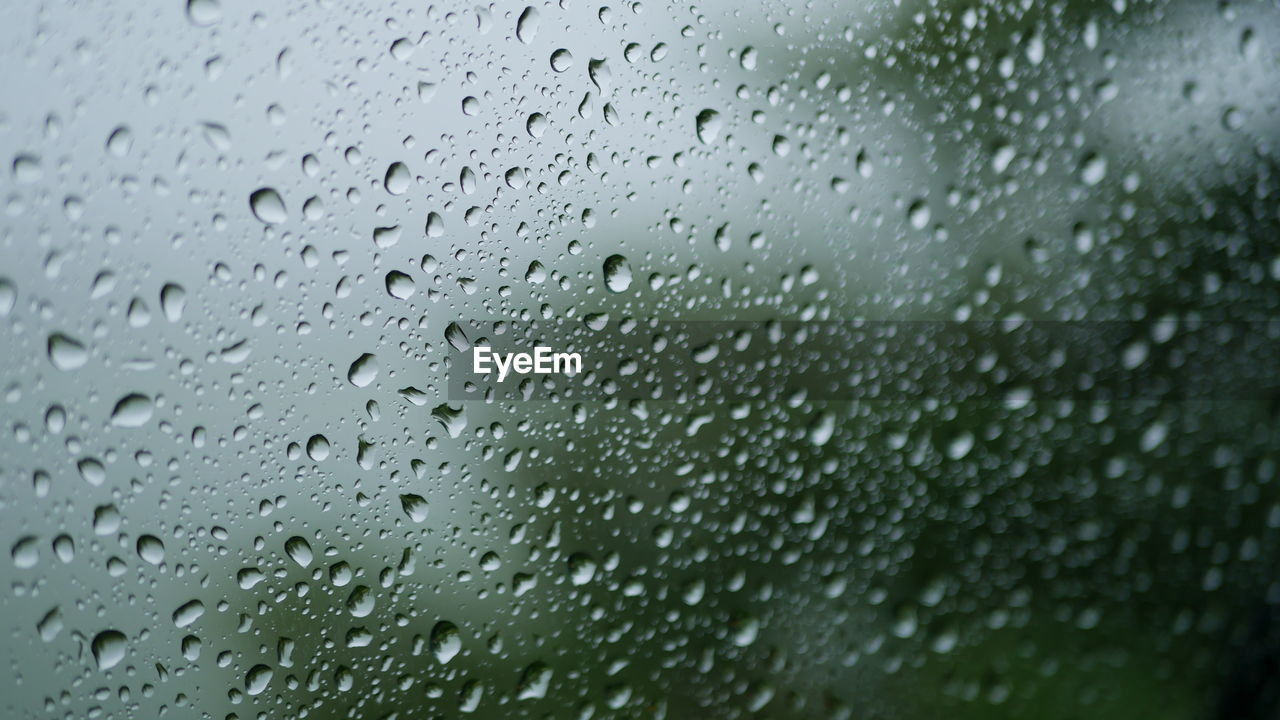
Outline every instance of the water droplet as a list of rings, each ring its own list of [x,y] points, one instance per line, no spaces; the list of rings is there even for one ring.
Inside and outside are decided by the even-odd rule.
[[[188,0],[186,10],[190,21],[197,26],[207,26],[215,24],[221,19],[222,12],[219,0]]]
[[[550,62],[552,69],[556,72],[561,73],[567,71],[573,66],[574,62],[573,56],[569,50],[562,48],[554,51],[550,58]]]
[[[518,18],[516,29],[517,37],[523,43],[528,44],[532,42],[538,30],[540,22],[540,15],[537,9],[532,6],[527,6]]]
[[[286,541],[284,546],[285,550],[289,557],[301,567],[305,568],[309,566],[313,560],[313,553],[309,544],[304,538],[297,536],[293,536]]]
[[[402,231],[399,225],[387,227],[379,227],[375,228],[372,234],[374,245],[380,249],[388,249],[398,244]]]
[[[965,432],[961,433],[951,440],[947,448],[947,456],[955,461],[966,457],[975,445],[975,436],[970,432]]]
[[[429,512],[429,506],[427,501],[419,495],[413,494],[401,494],[400,499],[401,507],[403,511],[413,522],[420,523],[427,519]]]
[[[478,707],[483,695],[484,684],[477,680],[468,680],[462,687],[459,694],[459,711],[462,713],[470,713],[475,711]]]
[[[95,534],[101,536],[112,535],[119,531],[122,524],[122,517],[117,507],[112,504],[95,507],[93,518],[93,529]]]
[[[96,486],[102,485],[106,478],[106,474],[104,466],[97,460],[93,458],[84,458],[77,462],[77,468],[83,479],[91,485]]]
[[[32,184],[37,182],[42,178],[43,174],[39,157],[24,154],[16,156],[12,165],[12,171],[15,181],[21,184]]]
[[[737,647],[747,647],[753,644],[758,637],[760,626],[760,620],[752,615],[736,611],[732,615],[730,621],[731,640]]]
[[[1094,186],[1100,183],[1105,177],[1107,173],[1107,161],[1104,157],[1096,153],[1090,153],[1083,158],[1080,170],[1080,176],[1081,180],[1085,185]]]
[[[526,127],[527,131],[532,138],[541,138],[548,128],[549,123],[545,116],[541,113],[532,113],[527,120]]]
[[[123,660],[127,651],[127,640],[124,634],[115,630],[105,630],[96,635],[91,642],[91,651],[99,670],[105,671],[111,669]]]
[[[525,277],[526,282],[537,284],[544,282],[547,277],[547,273],[545,267],[541,262],[534,260],[530,264],[526,272]]]
[[[321,434],[316,434],[309,437],[306,447],[306,451],[309,458],[316,462],[321,462],[328,458],[330,454],[331,447],[329,442],[325,436]]]
[[[630,265],[626,258],[622,255],[614,254],[605,259],[603,266],[603,274],[606,286],[611,292],[618,293],[626,292],[631,285],[633,277]]]
[[[710,108],[699,111],[695,119],[696,135],[703,144],[713,144],[718,138],[723,126],[723,122],[719,112]]]
[[[247,694],[251,696],[255,696],[260,694],[266,690],[273,677],[273,670],[267,665],[259,664],[252,667],[247,673],[245,679],[245,686]]]
[[[237,572],[237,583],[241,589],[249,590],[267,578],[265,574],[256,568],[244,568]]]
[[[908,211],[908,218],[912,227],[916,229],[924,229],[929,223],[931,216],[931,212],[926,202],[922,199],[917,199],[910,204]]]
[[[343,560],[330,567],[329,575],[331,583],[336,587],[343,587],[350,583],[354,577],[354,573],[349,564]]]
[[[185,628],[196,622],[205,613],[205,605],[199,600],[191,600],[175,610],[172,617],[174,624],[179,628]]]
[[[591,59],[588,63],[588,74],[589,78],[599,91],[603,94],[609,94],[612,83],[612,75],[606,60],[602,59]]]
[[[434,627],[430,636],[430,649],[437,660],[442,664],[446,664],[458,654],[462,648],[461,634],[458,629],[453,623],[446,621],[440,621]]]
[[[397,299],[406,300],[412,296],[415,292],[415,284],[412,277],[402,272],[393,270],[386,275],[385,284],[388,294]]]
[[[404,193],[409,189],[412,178],[411,174],[407,166],[401,162],[394,162],[387,169],[384,180],[384,186],[387,192],[393,195],[399,195]]]
[[[425,226],[425,231],[428,237],[434,238],[443,236],[444,232],[444,222],[442,216],[435,212],[429,212]]]
[[[400,38],[393,42],[390,48],[391,55],[397,60],[403,62],[409,60],[413,54],[415,49],[414,45],[408,38]]]
[[[55,554],[62,563],[71,563],[75,557],[75,546],[74,542],[70,536],[64,533],[55,538],[53,542],[53,548]]]
[[[178,285],[170,283],[163,286],[160,295],[161,308],[164,315],[169,322],[177,322],[181,319],[185,307],[186,295],[185,290]]]
[[[70,371],[80,368],[87,362],[89,355],[85,346],[78,341],[64,334],[55,332],[49,336],[47,346],[49,359],[55,368],[64,371]]]
[[[365,352],[350,365],[347,377],[352,385],[362,388],[368,386],[377,378],[379,370],[376,361],[376,356]]]
[[[260,188],[252,193],[250,197],[250,206],[253,213],[258,220],[268,225],[280,224],[287,220],[287,212],[285,204],[282,198],[274,188]]]
[[[114,156],[123,158],[128,154],[132,146],[132,134],[129,128],[125,126],[119,126],[109,136],[106,145],[107,151]]]
[[[466,423],[464,407],[453,408],[447,404],[442,404],[432,409],[432,417],[438,420],[451,438],[458,438],[464,430]]]
[[[526,667],[517,686],[517,698],[522,700],[527,699],[539,699],[545,697],[550,685],[553,674],[551,668],[541,661],[537,661]]]
[[[590,582],[595,576],[597,565],[595,561],[588,555],[584,553],[574,553],[569,557],[568,562],[569,574],[570,582],[575,586],[581,586]]]
[[[360,585],[355,587],[349,596],[346,605],[350,614],[354,617],[359,618],[365,617],[369,615],[373,612],[375,605],[375,597],[370,588],[364,585]]]
[[[39,558],[38,542],[36,537],[32,536],[27,536],[18,540],[11,548],[11,556],[16,567],[24,569],[30,568],[38,564]]]
[[[0,317],[8,315],[16,303],[16,288],[12,282],[6,278],[0,278]]]
[[[162,541],[154,535],[144,534],[139,537],[136,543],[136,549],[137,553],[141,559],[150,564],[158,566],[164,561],[165,549]]]
[[[111,423],[118,427],[136,428],[144,425],[151,419],[153,412],[153,403],[150,397],[137,393],[132,393],[125,396],[118,401],[111,415]]]
[[[50,642],[54,640],[64,627],[64,623],[62,617],[59,606],[49,610],[37,624],[37,629],[41,638],[45,642]]]

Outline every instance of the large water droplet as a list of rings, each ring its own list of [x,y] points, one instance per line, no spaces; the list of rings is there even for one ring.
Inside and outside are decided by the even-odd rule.
[[[444,233],[444,222],[442,217],[436,212],[429,212],[425,226],[425,231],[428,237],[441,237]]]
[[[363,388],[372,383],[377,377],[379,372],[375,355],[366,352],[350,364],[347,378],[354,386]]]
[[[427,501],[419,495],[413,494],[400,494],[401,507],[403,511],[413,522],[420,523],[426,520],[429,514],[429,506]]]
[[[105,630],[94,637],[91,643],[91,651],[99,670],[107,670],[117,665],[124,659],[127,649],[127,640],[124,634],[115,630]]]
[[[285,544],[285,550],[289,557],[300,566],[304,568],[308,567],[313,560],[313,552],[308,542],[303,537],[295,536],[288,539]]]
[[[360,618],[368,616],[373,612],[375,605],[375,596],[368,586],[361,585],[354,588],[349,596],[346,604],[349,612],[354,617]]]
[[[574,60],[571,52],[566,49],[562,48],[554,51],[551,56],[550,61],[551,66],[554,71],[560,73],[568,70],[574,65]]]
[[[87,362],[89,354],[85,346],[78,341],[64,334],[55,332],[48,337],[48,357],[55,368],[64,371],[70,371],[80,368]]]
[[[165,549],[162,541],[154,535],[144,534],[139,537],[136,543],[136,550],[140,558],[153,565],[158,565],[162,563],[165,555]]]
[[[129,152],[132,146],[132,134],[129,128],[125,126],[119,126],[109,136],[106,144],[106,148],[109,153],[117,157],[125,157]]]
[[[174,624],[179,628],[185,628],[196,622],[205,613],[205,605],[199,600],[191,600],[175,610],[172,617]]]
[[[253,192],[250,197],[250,208],[257,219],[268,225],[280,224],[287,220],[287,212],[284,201],[277,191],[271,188],[262,188]]]
[[[125,396],[118,401],[111,415],[111,422],[114,426],[131,428],[143,426],[151,419],[153,412],[153,402],[148,396],[137,393],[132,393]]]
[[[537,32],[540,22],[540,15],[537,9],[531,6],[525,8],[518,19],[516,28],[517,38],[522,42],[526,44],[531,43]]]
[[[705,144],[712,144],[717,140],[722,129],[723,123],[720,113],[715,110],[707,108],[699,112],[695,119],[696,132],[699,140]]]
[[[187,0],[187,14],[191,22],[198,26],[208,26],[217,23],[221,18],[222,12],[219,0]]]
[[[570,582],[575,586],[579,586],[587,584],[594,578],[598,564],[588,555],[584,553],[574,553],[569,557],[568,562]]]
[[[412,178],[411,174],[407,166],[401,162],[395,162],[390,165],[386,172],[384,180],[384,186],[387,192],[393,195],[399,195],[404,193],[409,189]]]
[[[611,292],[620,293],[627,291],[631,285],[633,277],[630,265],[625,257],[615,253],[604,260],[603,267],[603,275],[606,286]]]
[[[160,295],[161,307],[164,315],[169,322],[177,322],[181,319],[185,307],[186,295],[185,290],[179,285],[170,283],[163,286]]]
[[[38,540],[33,536],[27,536],[18,540],[11,548],[11,556],[16,567],[24,569],[33,567],[39,562]]]
[[[329,442],[325,436],[321,434],[315,434],[309,438],[306,448],[307,453],[310,459],[316,462],[321,462],[328,458],[330,454],[331,447]]]
[[[923,229],[928,225],[931,215],[930,210],[926,202],[922,199],[917,199],[911,203],[908,209],[908,218],[912,227],[916,229]]]
[[[258,664],[251,668],[246,675],[245,682],[246,694],[253,696],[258,695],[265,691],[272,679],[274,672],[270,667],[262,664]]]
[[[462,647],[461,635],[458,629],[453,623],[446,621],[440,621],[433,628],[430,638],[430,649],[437,660],[442,664],[446,664],[460,652]]]
[[[385,283],[388,294],[397,299],[405,300],[411,297],[415,291],[415,284],[412,277],[402,272],[392,270],[386,276]]]

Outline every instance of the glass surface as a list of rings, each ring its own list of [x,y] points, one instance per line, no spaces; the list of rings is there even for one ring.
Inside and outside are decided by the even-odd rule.
[[[365,3],[217,0],[10,2],[0,9],[0,415],[0,714],[4,718],[831,718],[1243,719],[1280,717],[1280,380],[1275,371],[1280,343],[1280,12],[1275,3],[1174,0],[727,2]],[[581,349],[583,374],[467,385],[468,352],[535,332],[557,349]]]

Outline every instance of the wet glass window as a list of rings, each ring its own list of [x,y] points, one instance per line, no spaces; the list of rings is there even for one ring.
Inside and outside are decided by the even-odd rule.
[[[0,14],[0,559],[0,718],[416,719],[443,718],[1274,719],[1280,710],[1280,10],[1269,0],[830,0],[756,3],[611,0],[500,3],[187,0],[8,3]]]

